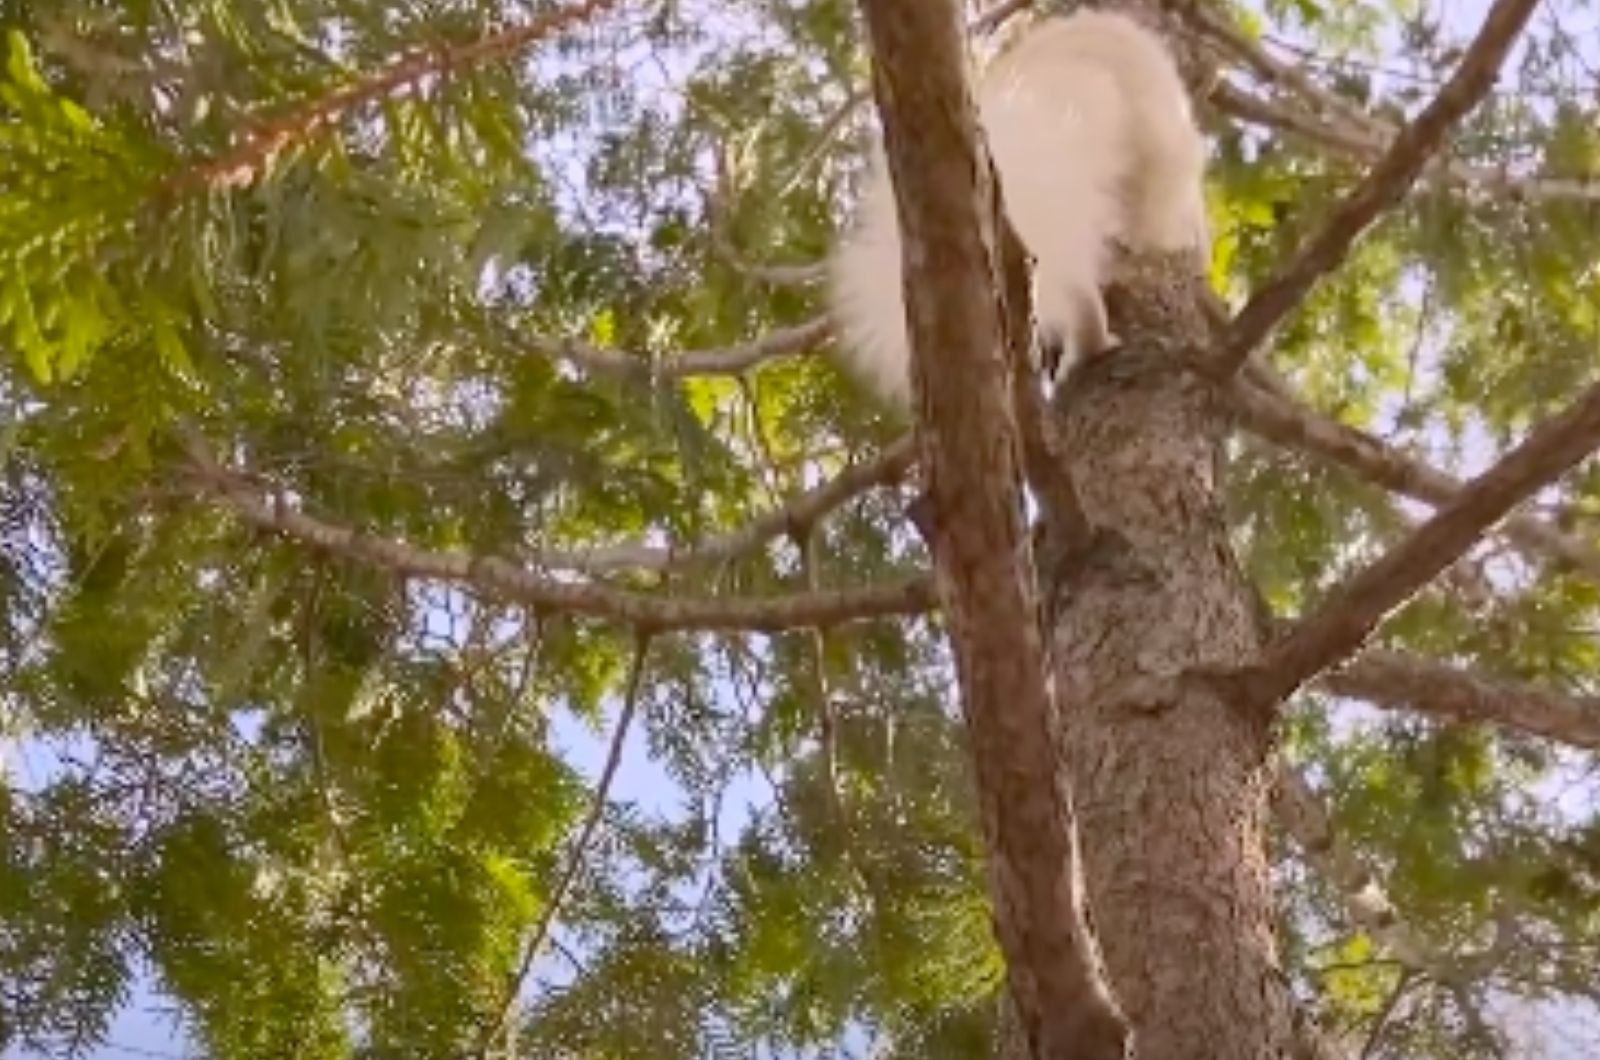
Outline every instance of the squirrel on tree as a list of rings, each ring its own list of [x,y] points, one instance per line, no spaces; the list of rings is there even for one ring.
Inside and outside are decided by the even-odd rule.
[[[1101,291],[1113,240],[1132,250],[1210,252],[1203,186],[1205,147],[1177,67],[1159,36],[1122,14],[1085,10],[1031,24],[979,74],[975,88],[978,110],[1010,219],[1020,239],[1035,260],[1034,298],[1041,348],[1059,353],[1061,366],[1109,350],[1117,342],[1109,330]],[[857,224],[837,245],[829,262],[831,308],[840,327],[839,347],[848,364],[884,397],[904,409],[910,405],[909,344],[902,290],[901,248],[894,195],[881,147],[875,147]]]

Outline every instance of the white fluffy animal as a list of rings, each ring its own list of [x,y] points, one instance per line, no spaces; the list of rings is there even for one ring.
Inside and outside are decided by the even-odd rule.
[[[1034,259],[1035,312],[1043,344],[1061,348],[1064,361],[1100,353],[1116,343],[1108,329],[1101,291],[1113,239],[1134,250],[1208,250],[1203,187],[1205,152],[1180,75],[1160,38],[1124,15],[1087,10],[1033,24],[979,74],[974,93],[1011,222]],[[910,406],[909,343],[901,283],[901,248],[893,189],[881,149],[876,147],[856,226],[835,248],[830,261],[830,296],[844,358],[875,390],[902,408]]]

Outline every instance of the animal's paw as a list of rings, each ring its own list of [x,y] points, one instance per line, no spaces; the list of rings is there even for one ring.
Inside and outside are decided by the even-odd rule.
[[[1035,367],[1041,370],[1047,380],[1054,382],[1062,372],[1068,356],[1067,341],[1064,335],[1057,330],[1041,327],[1036,337],[1035,348]]]

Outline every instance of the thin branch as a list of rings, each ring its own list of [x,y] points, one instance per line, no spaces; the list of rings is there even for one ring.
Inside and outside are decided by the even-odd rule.
[[[1378,1055],[1378,1050],[1385,1032],[1405,995],[1415,983],[1416,977],[1412,970],[1402,967],[1401,971],[1378,1013],[1374,1019],[1359,1054],[1359,1060],[1370,1060]]]
[[[245,475],[221,467],[191,443],[189,476],[195,486],[248,523],[333,555],[375,566],[400,576],[425,578],[471,586],[487,594],[544,610],[589,615],[660,632],[679,630],[778,631],[817,625],[836,625],[862,619],[920,614],[934,609],[936,602],[931,579],[919,574],[891,584],[754,598],[725,599],[651,594],[588,582],[555,580],[499,557],[426,550],[321,520],[296,507],[287,496],[257,486]]]
[[[479,1050],[480,1057],[488,1056],[494,1045],[507,1034],[516,1009],[516,1001],[538,956],[546,943],[565,902],[585,865],[589,848],[597,832],[609,799],[609,793],[621,762],[627,736],[637,709],[643,676],[651,642],[649,634],[641,634],[636,645],[620,712],[587,815],[576,838],[568,850],[562,871],[549,895],[539,919],[523,947],[516,971],[510,980],[497,1018],[491,1026]]]
[[[719,245],[718,252],[735,270],[756,281],[779,286],[808,286],[819,282],[827,276],[827,265],[822,262],[803,264],[777,264],[752,262],[739,257],[731,246]]]
[[[1308,141],[1337,150],[1348,157],[1373,162],[1381,158],[1394,134],[1394,126],[1372,118],[1373,130],[1370,134],[1341,128],[1318,117],[1274,101],[1262,99],[1226,81],[1220,81],[1211,89],[1210,102],[1220,111],[1242,120],[1295,134]],[[1425,168],[1424,173],[1445,179],[1447,186],[1523,200],[1560,201],[1600,201],[1600,180],[1513,174],[1508,168],[1476,165],[1435,157]]]
[[[659,546],[631,543],[572,550],[540,549],[527,558],[530,564],[546,570],[571,570],[593,575],[630,571],[678,571],[742,558],[781,535],[814,525],[828,514],[872,488],[898,482],[915,461],[914,439],[906,434],[869,461],[852,465],[813,489],[792,496],[780,506],[759,515],[741,528],[682,546]]]
[[[769,361],[806,352],[830,337],[833,325],[825,314],[797,325],[774,329],[750,342],[728,347],[686,351],[661,357],[650,354],[596,347],[576,340],[553,339],[540,336],[513,337],[512,341],[541,356],[564,360],[590,371],[609,374],[631,375],[659,380],[675,380],[695,376],[736,375],[749,371]]]
[[[835,109],[825,121],[800,159],[778,182],[777,195],[780,199],[788,196],[832,147],[834,139],[855,113],[869,99],[869,93],[862,88],[850,93]],[[825,269],[818,269],[819,275],[825,273]]]
[[[1109,1060],[1123,1056],[1128,1030],[1109,993],[1083,905],[1070,786],[1062,784],[1050,734],[1053,711],[1029,537],[1024,517],[1022,440],[1008,378],[1008,334],[994,221],[1005,213],[966,81],[967,48],[955,0],[860,0],[874,59],[874,88],[900,227],[918,441],[926,484],[923,529],[935,557],[978,790],[996,927],[1022,1022],[1035,1056]]]
[[[1033,0],[1004,0],[987,8],[968,24],[968,33],[975,35],[987,35],[999,29],[1014,16],[1032,8]]]
[[[1342,668],[1324,676],[1318,683],[1335,694],[1360,698],[1381,707],[1413,709],[1432,716],[1466,722],[1485,722],[1556,740],[1571,746],[1600,750],[1600,698],[1568,696],[1524,682],[1518,682],[1395,651],[1370,650]]]
[[[1458,498],[1465,483],[1389,446],[1370,435],[1337,422],[1246,382],[1234,381],[1229,397],[1244,426],[1263,438],[1344,466],[1369,482],[1440,507]],[[1527,516],[1513,516],[1503,525],[1506,535],[1524,549],[1549,556],[1584,572],[1589,577],[1600,583],[1600,552],[1540,520]]]
[[[1455,999],[1473,1035],[1491,1046],[1498,1046],[1498,1038],[1483,1019],[1475,1000],[1475,976],[1499,963],[1516,934],[1508,918],[1499,917],[1493,939],[1477,953],[1462,955],[1441,951],[1412,929],[1401,917],[1370,870],[1339,837],[1324,806],[1300,774],[1292,769],[1283,769],[1274,790],[1276,818],[1302,850],[1309,862],[1338,889],[1351,919],[1400,963],[1407,981],[1420,977],[1439,985]]]
[[[1224,375],[1236,372],[1256,346],[1265,340],[1278,323],[1298,306],[1318,280],[1341,265],[1353,244],[1382,213],[1400,201],[1441,145],[1451,128],[1488,92],[1505,57],[1539,0],[1497,0],[1457,69],[1428,106],[1398,134],[1387,153],[1372,168],[1364,180],[1343,200],[1319,232],[1304,242],[1288,265],[1252,297],[1235,319],[1215,360],[1215,371]]]
[[[1203,4],[1183,4],[1179,13],[1203,33],[1243,62],[1262,80],[1285,88],[1325,115],[1332,124],[1346,126],[1345,131],[1374,133],[1375,121],[1353,104],[1322,87],[1295,66],[1278,59],[1225,17]]]
[[[1036,543],[1036,571],[1046,579],[1046,601],[1053,595],[1053,584],[1061,559],[1086,547],[1093,536],[1077,494],[1067,462],[1061,456],[1054,417],[1049,414],[1029,352],[1036,347],[1029,254],[1008,216],[999,214],[998,255],[1006,316],[1004,331],[1011,370],[1011,395],[1020,437],[1026,477],[1040,506],[1042,523],[1049,536]]]
[[[476,40],[452,46],[434,45],[415,50],[365,78],[331,92],[293,112],[250,129],[242,141],[219,157],[181,169],[164,183],[168,191],[218,190],[252,183],[279,153],[304,143],[354,110],[432,77],[507,59],[539,42],[588,22],[618,4],[621,0],[582,0],[545,13],[519,25],[487,33]]]
[[[1280,771],[1274,793],[1275,817],[1302,850],[1309,862],[1338,889],[1352,921],[1405,967],[1443,983],[1452,979],[1449,962],[1438,954],[1403,921],[1371,871],[1341,839],[1320,799],[1297,770],[1287,766]]]
[[[1249,672],[1247,695],[1259,704],[1277,703],[1307,680],[1355,651],[1383,617],[1463,554],[1481,534],[1529,496],[1583,460],[1600,442],[1600,384],[1595,384],[1566,412],[1546,422],[1490,469],[1472,481],[1430,519],[1372,565],[1332,592],[1319,610],[1297,623],[1288,635],[1267,648],[1260,664]]]

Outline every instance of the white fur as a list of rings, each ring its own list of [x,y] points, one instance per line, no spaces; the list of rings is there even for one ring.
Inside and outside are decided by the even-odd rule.
[[[1101,293],[1110,242],[1115,239],[1135,250],[1208,250],[1203,189],[1204,147],[1181,79],[1161,39],[1124,15],[1082,10],[1068,17],[1046,19],[1028,28],[980,74],[974,93],[1012,224],[1035,259],[1035,313],[1043,338],[1062,345],[1067,359],[1100,353],[1115,342],[1107,328]],[[839,346],[849,365],[882,395],[904,408],[910,404],[909,345],[901,282],[901,251],[894,196],[881,148],[875,148],[856,227],[836,247],[830,261],[830,298],[841,330]]]

